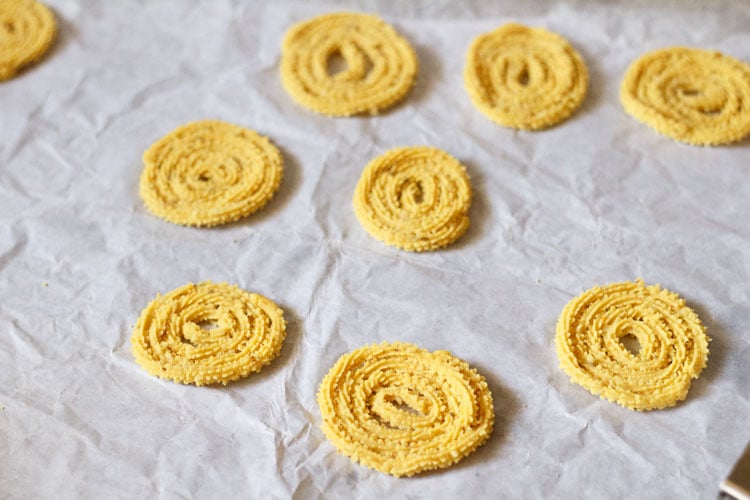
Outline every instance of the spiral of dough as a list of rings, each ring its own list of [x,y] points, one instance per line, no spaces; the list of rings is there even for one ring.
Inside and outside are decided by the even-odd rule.
[[[489,438],[493,430],[494,416],[492,397],[485,379],[465,362],[444,351],[429,352],[412,344],[396,342],[363,347],[342,356],[330,370],[321,383],[317,397],[322,417],[322,429],[339,452],[364,465],[395,476],[409,476],[427,470],[447,467],[468,455]]]
[[[658,132],[681,142],[696,145],[718,145],[739,141],[750,134],[750,66],[719,52],[681,47],[671,47],[651,52],[634,61],[627,71],[620,89],[620,99],[626,111]]]
[[[207,120],[181,126],[152,145],[145,153],[143,159],[145,166],[140,179],[140,193],[148,209],[156,215],[174,223],[193,226],[213,226],[233,221],[257,211],[270,200],[280,185],[283,171],[282,157],[278,149],[266,138],[251,130],[223,122]]]
[[[363,226],[372,236],[386,243],[406,250],[417,251],[434,250],[448,245],[463,235],[469,226],[468,211],[471,203],[472,193],[469,179],[464,167],[454,158],[442,150],[425,146],[394,148],[374,159],[366,166],[356,187],[353,202],[356,215]]]
[[[244,377],[268,364],[278,355],[286,334],[286,326],[281,309],[270,300],[260,295],[250,293],[230,284],[206,282],[185,285],[153,300],[142,312],[131,337],[134,357],[139,365],[152,375],[182,383],[201,385],[220,383],[224,384]]]
[[[15,76],[20,69],[39,60],[47,51],[54,40],[57,29],[55,19],[50,9],[43,4],[33,0],[0,0],[0,81],[6,80]]]
[[[588,88],[588,71],[580,54],[561,36],[541,28],[531,28],[518,24],[510,23],[475,39],[468,50],[464,76],[465,87],[475,106],[493,121],[508,127],[531,130],[544,129],[565,120],[580,106]]]
[[[657,285],[647,286],[640,280],[592,288],[566,304],[557,324],[555,342],[560,365],[573,381],[593,393],[630,409],[642,411],[672,406],[686,397],[692,379],[697,378],[707,363],[709,339],[696,313],[676,294]],[[625,337],[634,337],[640,347],[636,353],[632,352],[623,341]]]
[[[364,113],[374,114],[393,105],[404,97],[414,83],[418,65],[416,56],[410,44],[389,25],[376,16],[356,13],[334,13],[319,16],[295,25],[287,33],[283,41],[281,63],[281,75],[283,86],[297,103],[318,113],[333,116],[347,116]],[[347,64],[344,70],[332,75],[329,67],[336,56]]]

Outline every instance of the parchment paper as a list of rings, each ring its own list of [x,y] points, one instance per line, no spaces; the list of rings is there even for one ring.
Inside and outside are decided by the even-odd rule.
[[[301,2],[50,0],[61,30],[50,56],[0,89],[0,498],[714,498],[718,485],[750,438],[750,142],[715,149],[685,146],[657,134],[624,113],[617,96],[621,78],[630,62],[647,51],[675,44],[711,48],[750,62],[750,6],[743,2],[564,2],[365,2],[355,5]],[[320,430],[315,393],[320,380],[339,356],[364,344],[386,340],[414,342],[430,350],[447,349],[476,367],[489,380],[498,416],[492,440],[456,467],[407,479],[396,479],[360,466],[337,454]],[[597,398],[571,382],[558,367],[553,341],[556,319],[567,301],[591,286],[639,277],[678,292],[699,314],[713,339],[708,367],[692,387],[687,400],[673,409],[638,414]],[[152,378],[134,363],[128,338],[142,308],[159,293],[206,278],[233,283],[273,299],[286,311],[289,332],[280,357],[261,373],[226,387],[188,387]],[[183,123],[208,118],[226,120],[267,134],[284,153],[286,171],[280,192],[264,210],[226,228],[194,229],[169,224],[149,214],[137,194],[142,152],[154,141]],[[420,61],[419,81],[404,103],[381,116],[335,119],[319,116],[297,106],[280,86],[278,66],[282,34],[294,23],[320,13],[346,9],[378,13],[414,44]],[[581,110],[562,125],[541,133],[518,132],[495,125],[473,107],[461,83],[465,52],[472,38],[510,21],[546,27],[565,36],[583,54],[591,74],[590,89]],[[469,232],[450,249],[416,255],[387,247],[368,235],[355,219],[350,198],[365,163],[392,146],[429,144],[446,150],[468,166],[475,194]]]

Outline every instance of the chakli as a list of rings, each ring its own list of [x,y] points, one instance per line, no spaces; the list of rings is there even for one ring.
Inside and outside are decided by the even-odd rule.
[[[284,88],[299,104],[319,113],[334,116],[348,116],[362,113],[375,114],[402,99],[412,86],[417,72],[417,58],[410,44],[389,25],[376,16],[352,13],[334,13],[316,17],[296,25],[287,32],[282,45],[281,75]],[[329,66],[336,56],[347,66],[337,74],[331,74]]]
[[[641,280],[592,288],[569,302],[564,309],[557,324],[555,342],[560,365],[573,381],[595,394],[633,410],[650,410],[672,406],[686,397],[692,379],[697,378],[707,363],[709,339],[696,313],[676,294],[657,285],[645,286]],[[633,353],[628,347],[626,336],[641,347]]]
[[[46,6],[33,0],[0,0],[0,81],[9,79],[15,76],[20,69],[41,59],[51,45],[55,37],[57,28],[53,14]]]
[[[718,52],[680,47],[673,47],[659,50],[646,54],[631,64],[622,83],[620,93],[621,101],[626,111],[658,132],[679,141],[696,145],[718,145],[738,141],[750,134],[750,66]]]
[[[257,211],[267,203],[279,187],[283,172],[282,157],[278,149],[266,138],[249,129],[218,121],[201,121],[188,124],[178,128],[152,145],[145,153],[143,159],[145,165],[140,180],[140,193],[148,209],[156,215],[174,223],[193,226],[212,226],[233,221]]]
[[[445,152],[432,147],[419,146],[392,149],[374,159],[366,166],[356,187],[353,200],[355,212],[360,222],[370,234],[386,243],[406,250],[421,251],[438,249],[452,243],[462,235],[469,226],[468,212],[472,195],[470,183],[464,167],[454,158]]]
[[[423,471],[450,466],[468,455],[489,438],[493,430],[494,418],[492,397],[485,379],[465,362],[444,351],[429,352],[411,344],[397,342],[362,347],[341,357],[322,381],[317,397],[323,421],[323,431],[339,452],[373,469],[396,476],[409,476]]]
[[[582,57],[565,39],[558,35],[541,28],[533,28],[511,23],[475,39],[469,48],[464,74],[465,87],[476,107],[492,120],[504,126],[521,129],[534,130],[546,128],[565,120],[579,107],[586,93],[588,84],[588,72]]]
[[[283,311],[270,300],[260,295],[250,293],[229,284],[206,281],[198,284],[188,284],[156,298],[143,310],[132,334],[131,341],[136,362],[152,375],[182,383],[201,385],[220,383],[225,384],[259,371],[278,355],[286,334]]]

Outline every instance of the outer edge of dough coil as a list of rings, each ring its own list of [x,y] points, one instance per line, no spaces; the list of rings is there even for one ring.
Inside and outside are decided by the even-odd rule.
[[[620,100],[627,113],[659,133],[683,143],[701,146],[713,146],[737,142],[750,135],[750,66],[736,59],[716,51],[677,46],[660,49],[644,54],[631,64],[625,74],[620,87]]]
[[[403,99],[413,86],[418,69],[418,59],[409,42],[390,25],[376,15],[347,12],[335,12],[322,15],[297,23],[288,30],[283,40],[280,70],[282,85],[289,95],[300,105],[319,114],[336,117],[344,117],[363,114],[377,115],[380,111],[390,108]],[[329,55],[338,51],[346,59],[345,51],[353,52],[355,64],[340,74],[330,75],[327,67]],[[367,48],[376,50],[377,60],[370,61],[373,67],[368,74],[362,48],[359,44],[346,45],[348,35],[372,42]],[[322,35],[314,31],[322,26],[327,28]],[[328,39],[329,34],[337,38],[332,41]],[[320,52],[329,49],[329,53]]]
[[[0,46],[0,81],[8,80],[14,77],[23,69],[39,61],[47,54],[57,35],[57,23],[51,10],[43,3],[32,0],[0,0],[0,21],[17,22],[22,19],[26,21],[31,15],[34,22],[25,22],[24,26],[34,29],[31,33],[24,31],[26,38],[20,39],[17,34],[10,35],[11,44],[5,43]],[[1,31],[8,29],[0,26]],[[5,38],[10,36],[6,33]]]
[[[251,215],[264,207],[279,189],[283,175],[283,159],[280,151],[267,137],[259,134],[253,130],[217,120],[203,120],[185,124],[175,129],[152,144],[143,154],[144,167],[141,174],[139,184],[140,195],[149,211],[155,215],[174,224],[199,227],[208,227],[229,223]],[[187,161],[201,154],[220,155],[236,166],[233,172],[225,168],[222,172],[229,181],[219,175],[220,181],[211,181],[203,187],[196,189],[195,174],[192,170],[201,169],[209,171],[215,168],[215,164]],[[243,148],[244,157],[228,154],[238,147]],[[218,144],[209,147],[204,146],[212,142]]]
[[[427,146],[396,147],[374,158],[366,165],[356,186],[353,198],[353,207],[358,220],[370,235],[387,244],[409,251],[432,251],[448,246],[460,238],[469,228],[469,211],[473,195],[470,180],[464,166],[455,158],[443,150]],[[428,174],[432,190],[422,191],[425,198],[434,201],[432,205],[417,205],[408,201],[405,193],[407,181],[412,181],[417,174]],[[406,171],[412,171],[412,177],[404,177]]]
[[[286,336],[286,322],[283,317],[283,311],[272,301],[262,295],[251,293],[229,284],[206,281],[196,284],[190,283],[155,298],[143,310],[133,330],[131,341],[134,358],[141,367],[152,375],[179,383],[200,385],[225,384],[240,379],[260,370],[278,356]],[[215,323],[216,328],[205,331],[200,323],[205,321]]]
[[[564,307],[556,326],[555,346],[561,368],[570,378],[572,382],[583,387],[593,394],[632,410],[645,411],[673,406],[686,398],[692,380],[698,377],[707,364],[710,339],[696,313],[675,293],[656,285],[647,286],[639,279],[634,282],[624,282],[594,287],[573,299]],[[636,355],[630,352],[619,339],[629,335],[635,336],[641,346]]]
[[[558,124],[568,119],[581,105],[588,89],[588,70],[582,57],[564,37],[543,28],[534,28],[515,23],[508,23],[493,31],[475,37],[467,52],[464,73],[464,84],[474,106],[494,122],[507,127],[526,130],[542,130]],[[492,72],[500,68],[496,59],[502,56],[512,56],[515,51],[524,55],[524,60],[510,59],[501,67],[510,73],[501,82],[493,81]],[[520,80],[521,72],[516,71],[518,62],[522,62],[527,79],[523,84]],[[530,69],[527,60],[533,57],[533,63],[543,66],[544,71],[535,71],[533,65]],[[553,73],[554,77],[543,78],[547,74]]]
[[[322,417],[321,428],[338,452],[367,467],[398,477],[451,466],[469,455],[490,438],[494,425],[494,408],[491,393],[484,377],[462,360],[445,351],[429,352],[413,344],[385,342],[362,347],[341,356],[321,382],[317,398]]]

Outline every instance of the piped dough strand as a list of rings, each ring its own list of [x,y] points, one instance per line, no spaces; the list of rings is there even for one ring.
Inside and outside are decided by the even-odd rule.
[[[530,28],[519,24],[509,23],[492,32],[477,37],[468,50],[464,76],[465,87],[475,106],[493,121],[504,126],[521,129],[534,130],[547,128],[568,118],[580,105],[586,93],[588,84],[588,72],[582,57],[563,37],[541,28]]]
[[[213,226],[237,220],[262,208],[272,197],[280,185],[283,171],[282,157],[278,149],[266,138],[251,130],[223,122],[207,120],[188,124],[178,128],[152,145],[145,153],[143,159],[145,165],[140,180],[140,193],[148,209],[156,215],[176,224],[195,226]]]
[[[152,375],[182,383],[201,385],[220,383],[225,384],[259,371],[278,355],[286,334],[286,326],[281,309],[270,300],[260,295],[250,293],[225,283],[217,284],[208,281],[197,284],[188,284],[156,298],[143,310],[131,337],[134,357],[141,366]]]
[[[375,114],[402,99],[413,85],[417,71],[417,58],[410,44],[389,25],[376,16],[356,13],[333,13],[316,17],[296,25],[287,32],[282,45],[281,74],[283,86],[297,103],[318,113],[333,116],[347,116],[364,113]],[[331,63],[338,56],[346,66],[342,71],[332,75]]]
[[[657,285],[645,286],[641,280],[592,288],[569,302],[564,309],[557,324],[555,342],[560,365],[573,381],[595,394],[633,410],[651,410],[672,406],[686,397],[692,379],[697,378],[707,363],[709,337],[695,312],[676,294]],[[637,353],[632,352],[623,341],[625,337],[634,337],[640,347]]]
[[[719,52],[681,47],[672,47],[651,52],[634,61],[627,71],[620,89],[621,102],[628,113],[657,131],[675,140],[690,144],[707,146],[724,144],[739,141],[750,134],[750,66]]]
[[[429,352],[414,345],[405,343],[383,343],[360,348],[341,357],[322,381],[317,397],[322,417],[322,429],[340,453],[373,469],[396,476],[409,476],[423,471],[450,466],[468,455],[489,438],[493,430],[494,416],[492,397],[485,379],[465,362],[444,351]]]
[[[464,167],[454,158],[445,152],[431,147],[419,146],[392,149],[374,159],[366,166],[356,187],[353,202],[356,215],[363,226],[372,236],[386,243],[406,250],[417,251],[435,250],[451,243],[463,235],[469,226],[468,211],[471,203],[472,193],[469,179]]]
[[[48,50],[55,38],[57,29],[56,22],[50,9],[43,4],[33,0],[0,0],[0,81],[6,80],[15,76],[20,69],[40,60]]]

